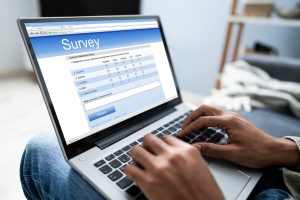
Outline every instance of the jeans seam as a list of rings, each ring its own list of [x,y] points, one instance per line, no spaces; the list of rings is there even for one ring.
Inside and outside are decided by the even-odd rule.
[[[30,194],[26,187],[24,186],[26,185],[25,182],[25,176],[20,176],[22,188],[23,188],[24,194],[27,200],[28,199],[29,199],[30,196],[30,199],[34,199]]]
[[[36,182],[39,186],[40,185],[40,181],[34,177],[33,173],[32,175],[22,175],[25,180],[25,178],[29,178],[33,180],[35,184]],[[43,194],[44,195],[48,198],[47,199],[55,200],[55,198],[51,196],[51,194],[47,192],[41,187],[40,188]],[[23,179],[21,179],[22,184],[24,182],[22,181]],[[30,194],[29,196],[33,199]]]

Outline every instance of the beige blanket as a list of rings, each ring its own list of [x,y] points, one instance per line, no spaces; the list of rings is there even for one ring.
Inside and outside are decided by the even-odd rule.
[[[221,78],[222,82],[221,90],[214,90],[213,95],[204,99],[204,103],[237,111],[244,108],[247,111],[251,111],[252,107],[256,107],[269,108],[273,110],[285,111],[289,110],[293,112],[296,116],[300,118],[300,84],[298,83],[282,81],[272,78],[264,71],[243,61],[239,61],[225,65],[225,70]]]

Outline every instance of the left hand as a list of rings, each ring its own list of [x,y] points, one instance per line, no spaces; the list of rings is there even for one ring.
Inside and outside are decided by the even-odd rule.
[[[211,173],[210,172],[206,163],[199,152],[196,148],[171,136],[167,136],[161,139],[151,134],[149,134],[144,137],[144,148],[136,146],[131,149],[130,153],[132,158],[138,165],[130,165],[125,168],[125,172],[129,178],[136,182],[147,197],[152,200],[166,200],[183,199],[187,200],[204,199],[224,199],[222,194]]]
[[[300,156],[298,147],[295,142],[281,138],[276,138],[259,129],[249,122],[237,114],[212,107],[203,105],[191,113],[185,121],[182,131],[177,136],[183,137],[196,130],[207,127],[218,127],[225,131],[229,137],[226,145],[217,144],[204,142],[194,143],[194,146],[198,147],[202,154],[208,156],[222,158],[247,167],[256,168],[261,168],[271,166],[275,166],[296,167],[300,161]]]

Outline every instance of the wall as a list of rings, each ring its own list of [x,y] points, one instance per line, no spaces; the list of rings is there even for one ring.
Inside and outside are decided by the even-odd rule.
[[[214,87],[216,77],[223,44],[223,40],[226,27],[226,19],[229,12],[230,4],[229,5],[230,0],[209,0],[211,1],[197,0],[184,1],[180,0],[144,0],[142,4],[142,14],[157,14],[161,16],[162,22],[169,47],[171,50],[171,55],[181,90],[182,89],[201,94],[210,94],[210,89]]]
[[[1,26],[0,37],[0,45],[1,43],[0,52],[0,72],[10,70],[22,69],[24,61],[23,63],[25,52],[24,54],[23,46],[17,25],[16,21],[18,17],[30,17],[39,15],[38,6],[38,0],[1,0],[0,13],[0,22]]]
[[[172,56],[181,90],[182,89],[205,95],[210,93],[210,91],[214,86],[218,69],[225,37],[226,21],[230,8],[230,0],[212,0],[208,1],[200,0],[192,0],[188,1],[176,0],[143,0],[142,9],[142,14],[157,14],[161,16],[170,49],[172,50]],[[300,58],[300,29],[276,27],[246,26],[245,33],[242,42],[243,45],[251,46],[257,38],[264,42],[271,44],[280,50],[282,56],[296,57]],[[291,6],[300,0],[277,0],[276,3],[282,6]]]

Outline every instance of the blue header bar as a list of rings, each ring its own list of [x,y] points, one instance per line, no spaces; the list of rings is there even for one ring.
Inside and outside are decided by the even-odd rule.
[[[122,31],[101,32],[74,34],[64,35],[50,36],[34,37],[30,38],[33,48],[37,58],[42,58],[49,57],[66,55],[78,53],[84,53],[114,48],[126,47],[128,46],[146,44],[163,41],[162,40],[159,28],[151,28],[149,29],[126,30]]]

